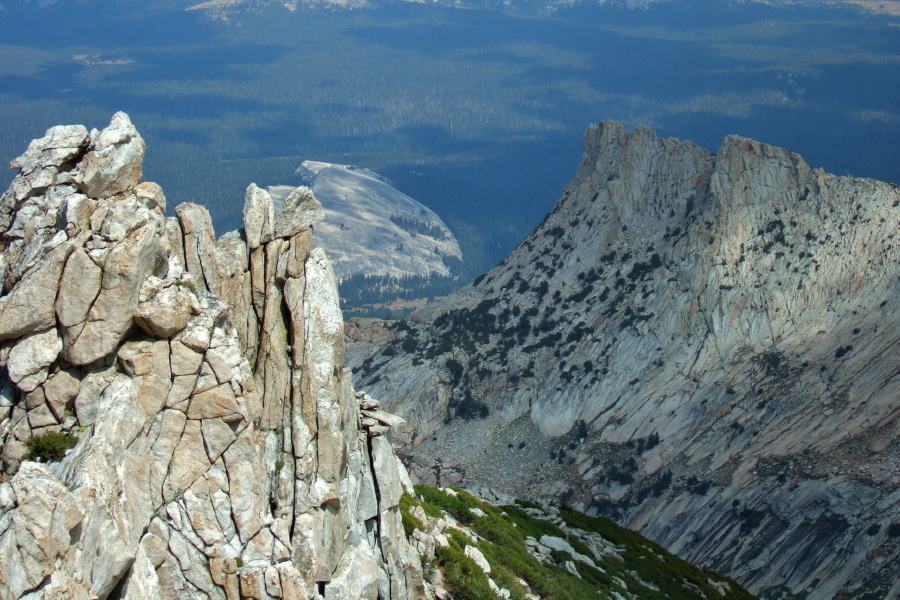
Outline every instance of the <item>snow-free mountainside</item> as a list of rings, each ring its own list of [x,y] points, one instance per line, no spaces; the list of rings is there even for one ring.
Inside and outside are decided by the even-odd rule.
[[[342,301],[356,307],[377,302],[388,303],[399,298],[410,300],[436,295],[444,295],[456,280],[463,257],[457,239],[437,214],[391,185],[381,176],[367,169],[306,160],[296,172],[323,206],[324,218],[315,228],[313,246],[320,246],[328,252],[342,289]],[[267,187],[273,198],[277,210],[294,188],[284,185]]]
[[[587,129],[582,164],[554,209],[502,264],[461,291],[400,321],[354,321],[347,357],[358,383],[386,401],[386,408],[408,420],[400,435],[415,471],[425,483],[497,490],[520,497],[556,498],[592,514],[610,515],[684,558],[728,574],[757,594],[817,598],[897,598],[900,594],[900,369],[896,360],[900,332],[900,196],[896,185],[865,179],[835,176],[809,166],[795,153],[737,136],[726,137],[716,155],[690,142],[661,138],[644,126],[629,132],[613,121]]]
[[[166,219],[166,199],[159,185],[141,181],[145,143],[125,113],[117,113],[103,132],[78,126],[54,126],[11,165],[20,172],[0,201],[0,460],[0,595],[1,599],[266,600],[554,600],[660,598],[746,600],[752,597],[733,580],[689,564],[633,532],[566,507],[502,499],[500,508],[459,489],[414,486],[394,451],[391,431],[405,421],[382,410],[376,398],[354,390],[343,364],[344,330],[335,275],[323,250],[312,248],[312,227],[324,217],[322,207],[307,187],[292,189],[277,208],[269,194],[252,183],[245,192],[244,228],[215,239],[208,211],[197,204],[182,204]]]

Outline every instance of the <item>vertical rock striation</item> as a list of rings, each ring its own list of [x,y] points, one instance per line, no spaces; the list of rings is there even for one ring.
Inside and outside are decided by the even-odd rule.
[[[206,209],[189,203],[174,209],[177,217],[165,219],[166,200],[158,185],[140,182],[145,144],[125,113],[118,112],[104,131],[88,133],[83,127],[54,127],[11,164],[20,172],[0,202],[3,290],[0,300],[0,477],[0,598],[99,598],[410,599],[424,597],[421,564],[403,534],[398,506],[407,479],[383,427],[364,424],[360,404],[372,409],[372,399],[355,392],[343,363],[343,328],[335,276],[322,250],[311,250],[311,227],[322,211],[310,193],[276,221],[270,196],[252,185],[248,190],[244,230],[216,238]],[[29,460],[28,447],[56,432],[78,439],[61,461],[48,464]]]
[[[471,286],[391,327],[390,340],[367,352],[351,349],[360,379],[409,422],[404,431],[424,475],[438,473],[441,484],[465,477],[513,494],[559,498],[614,517],[688,559],[729,574],[754,592],[786,590],[814,598],[900,597],[900,376],[895,359],[900,338],[900,196],[897,185],[829,174],[811,167],[796,153],[737,136],[726,137],[716,155],[690,142],[661,138],[644,126],[628,132],[618,123],[604,122],[587,130],[581,166],[554,209],[506,260]]]

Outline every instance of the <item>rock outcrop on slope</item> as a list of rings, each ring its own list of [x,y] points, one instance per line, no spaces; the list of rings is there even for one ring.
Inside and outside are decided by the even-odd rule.
[[[430,278],[450,281],[455,278],[463,257],[457,239],[437,214],[392,186],[377,174],[366,169],[306,160],[296,172],[323,205],[324,217],[316,227],[313,244],[327,250],[342,286],[344,301],[355,299],[350,280],[358,280],[366,290],[365,299],[389,301],[400,297],[411,299],[436,295],[427,289]],[[277,207],[295,192],[291,186],[272,186],[267,188]]]
[[[896,356],[900,333],[900,195],[896,186],[871,180],[834,176],[810,167],[795,153],[736,136],[727,137],[715,155],[689,142],[660,138],[643,126],[630,133],[614,122],[605,122],[587,130],[581,167],[548,217],[500,266],[444,301],[393,324],[357,323],[362,337],[392,336],[388,349],[360,343],[347,353],[360,381],[392,401],[387,408],[405,417],[407,449],[425,481],[482,483],[516,495],[558,497],[592,511],[609,514],[693,562],[727,573],[755,592],[781,590],[816,598],[899,597],[900,588],[900,409]]]
[[[392,449],[387,425],[403,422],[380,411],[375,400],[354,391],[343,363],[343,329],[336,278],[324,251],[311,249],[312,223],[322,215],[317,200],[304,193],[292,209],[275,215],[269,194],[248,189],[244,232],[230,232],[215,240],[209,214],[201,205],[182,204],[166,219],[166,198],[158,185],[141,181],[145,143],[124,113],[117,113],[106,130],[89,132],[82,126],[54,127],[11,164],[20,171],[0,202],[2,296],[0,300],[0,454],[0,598],[29,598],[414,599],[424,593],[420,560],[404,537],[398,505],[408,478]],[[40,463],[28,458],[47,457],[50,440],[77,442],[60,462]]]
[[[733,581],[713,572],[690,565],[649,540],[602,517],[590,517],[569,507],[506,498],[496,505],[457,487],[438,489],[418,483],[415,487],[416,497],[403,497],[401,509],[412,543],[428,564],[437,564],[441,569],[427,569],[428,582],[438,600],[457,598],[542,600],[583,600],[587,598],[604,598],[614,600],[752,600],[753,596]]]

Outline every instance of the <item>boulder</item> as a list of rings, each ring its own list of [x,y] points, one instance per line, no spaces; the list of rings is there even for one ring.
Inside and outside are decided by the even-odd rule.
[[[39,430],[45,427],[49,427],[57,425],[59,423],[47,404],[42,404],[28,411],[28,422],[33,434],[40,433]]]
[[[160,214],[165,214],[167,205],[167,201],[161,186],[153,182],[144,182],[134,187],[134,192],[137,198],[146,206],[151,209],[159,209]]]
[[[72,327],[86,321],[89,311],[101,289],[103,270],[91,259],[83,248],[76,248],[66,261],[60,282],[56,305],[56,314],[60,324],[64,327]]]
[[[315,197],[311,189],[305,186],[300,186],[288,195],[285,199],[281,210],[275,222],[274,236],[287,238],[308,229],[314,224],[324,219],[325,214],[321,204]]]
[[[142,284],[139,295],[139,303],[134,312],[135,323],[149,334],[161,338],[170,338],[187,326],[191,316],[193,307],[197,307],[199,313],[199,304],[193,293],[182,281],[174,280],[164,280],[151,276]]]
[[[369,417],[390,427],[399,427],[406,424],[406,420],[398,416],[376,409],[361,409],[360,413],[365,416]]]
[[[142,165],[146,146],[143,139],[132,124],[128,115],[123,112],[117,112],[113,117],[108,127],[100,132],[93,131],[91,135],[92,147],[81,162],[76,181],[87,196],[94,198],[107,198],[134,188],[142,179]]]
[[[54,362],[62,349],[62,342],[56,329],[52,328],[45,331],[28,335],[20,339],[10,351],[7,367],[10,379],[17,384],[22,391],[29,392],[35,389],[47,379],[49,366]]]
[[[204,356],[202,353],[197,352],[179,341],[173,340],[171,343],[171,368],[173,375],[177,376],[182,375],[190,375],[199,373]]]
[[[43,388],[47,403],[59,422],[65,421],[65,411],[74,407],[74,402],[80,390],[80,380],[67,370],[59,370],[44,383]]]
[[[258,188],[255,184],[250,184],[245,193],[245,201],[243,209],[244,228],[249,248],[253,250],[273,239],[275,223],[274,204],[270,195],[266,190]]]
[[[55,305],[58,287],[63,270],[69,256],[73,251],[87,236],[83,235],[73,240],[62,244],[43,257],[41,261],[28,271],[9,293],[0,299],[0,341],[43,330],[56,325]]]
[[[470,557],[485,574],[491,574],[491,567],[481,551],[476,547],[467,545],[464,550],[465,556]]]

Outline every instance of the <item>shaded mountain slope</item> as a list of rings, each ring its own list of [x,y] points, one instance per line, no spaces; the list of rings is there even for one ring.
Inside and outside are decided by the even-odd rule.
[[[591,511],[611,515],[690,560],[726,572],[756,592],[779,589],[820,598],[900,595],[900,459],[897,349],[900,199],[896,186],[871,180],[834,176],[808,166],[799,155],[738,136],[728,136],[715,156],[692,143],[660,138],[643,126],[630,133],[616,123],[606,122],[587,130],[581,167],[548,217],[501,265],[455,295],[396,324],[358,323],[348,358],[360,382],[391,401],[388,409],[406,416],[408,449],[425,479],[481,483],[520,495],[561,496]],[[365,343],[388,334],[389,343]]]

